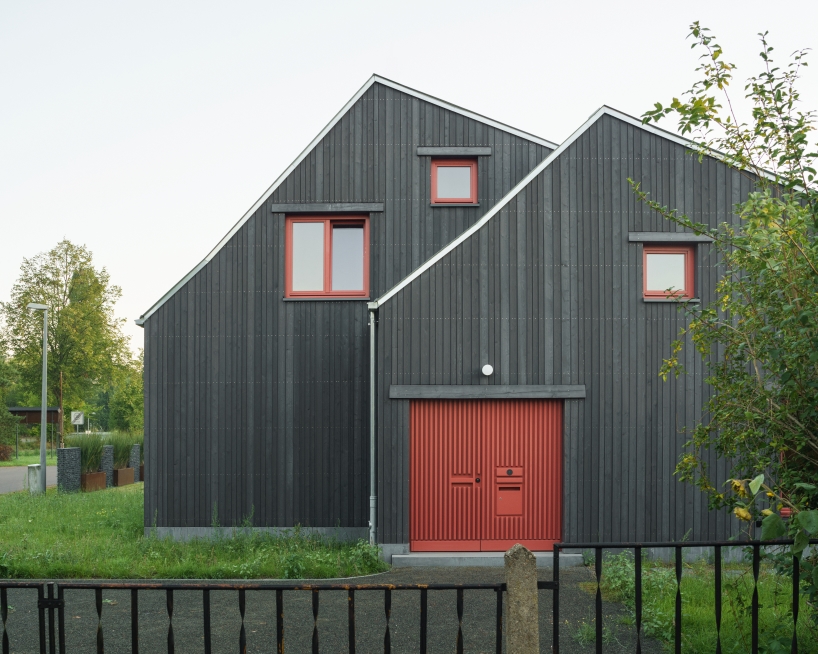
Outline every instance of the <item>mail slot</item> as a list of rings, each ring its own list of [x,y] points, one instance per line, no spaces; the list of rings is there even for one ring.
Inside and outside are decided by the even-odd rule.
[[[497,498],[496,511],[497,515],[522,515],[522,487],[519,485],[513,486],[497,485]]]
[[[523,467],[509,467],[496,467],[495,483],[496,495],[496,515],[523,515],[522,497]]]

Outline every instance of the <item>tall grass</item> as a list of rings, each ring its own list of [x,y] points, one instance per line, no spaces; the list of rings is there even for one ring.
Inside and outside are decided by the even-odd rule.
[[[681,584],[683,652],[716,652],[715,593],[715,568],[703,561],[684,565]],[[725,564],[722,576],[722,608],[721,641],[723,654],[746,654],[751,648],[751,603],[753,591],[752,567],[748,564]],[[793,625],[792,614],[792,586],[790,577],[778,574],[772,566],[763,564],[759,575],[758,588],[760,609],[759,628],[761,652],[790,652]],[[671,652],[674,636],[675,605],[677,586],[675,568],[654,562],[643,561],[643,606],[642,623],[645,635],[661,640]],[[627,550],[621,554],[607,556],[604,561],[601,588],[605,600],[622,603],[631,610],[631,624],[635,624],[635,591],[633,554]],[[799,651],[803,654],[818,654],[818,616],[802,595],[798,625]],[[588,592],[596,592],[596,583],[582,585]]]
[[[123,578],[140,579],[163,578],[324,578],[354,576],[383,571],[388,567],[378,558],[378,550],[365,542],[343,543],[336,540],[307,535],[295,528],[287,537],[245,532],[238,528],[233,536],[180,542],[143,533],[143,484],[138,484],[91,493],[65,494],[49,489],[44,497],[18,493],[0,496],[0,577],[19,578]]]
[[[115,432],[108,437],[105,443],[113,446],[114,468],[124,468],[129,466],[131,450],[136,441],[133,435],[123,432]]]
[[[81,454],[81,467],[83,475],[96,472],[100,469],[104,443],[101,437],[95,433],[83,433],[65,437],[65,441],[66,447],[76,447],[80,448]]]

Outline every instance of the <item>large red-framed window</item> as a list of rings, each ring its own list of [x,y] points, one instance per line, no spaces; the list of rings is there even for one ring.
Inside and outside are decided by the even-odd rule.
[[[476,204],[478,200],[478,174],[477,159],[433,159],[431,163],[431,204],[472,203]]]
[[[689,245],[644,245],[643,250],[643,297],[647,299],[675,297],[694,298],[695,270],[695,246]]]
[[[287,216],[285,225],[286,241],[285,266],[286,287],[285,296],[289,298],[310,297],[369,297],[369,216]]]

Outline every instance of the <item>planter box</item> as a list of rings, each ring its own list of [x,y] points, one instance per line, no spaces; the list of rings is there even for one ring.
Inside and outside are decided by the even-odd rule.
[[[81,487],[83,491],[89,491],[104,490],[106,487],[106,478],[107,476],[105,472],[97,472],[95,473],[81,474]]]
[[[113,478],[114,486],[118,487],[134,483],[134,469],[129,467],[126,468],[114,469]]]
[[[144,482],[145,479],[144,474],[144,464],[139,465],[139,469],[140,481]]]

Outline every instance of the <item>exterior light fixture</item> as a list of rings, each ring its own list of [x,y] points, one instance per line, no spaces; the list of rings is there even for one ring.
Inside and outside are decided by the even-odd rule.
[[[40,468],[38,478],[38,491],[45,494],[46,488],[46,427],[47,405],[47,363],[48,309],[47,305],[35,303],[28,303],[27,308],[34,311],[43,311],[43,343],[42,366],[41,432],[40,455]]]
[[[488,377],[492,375],[494,370],[493,368],[490,364],[486,364],[482,367],[481,371],[484,376]]]

